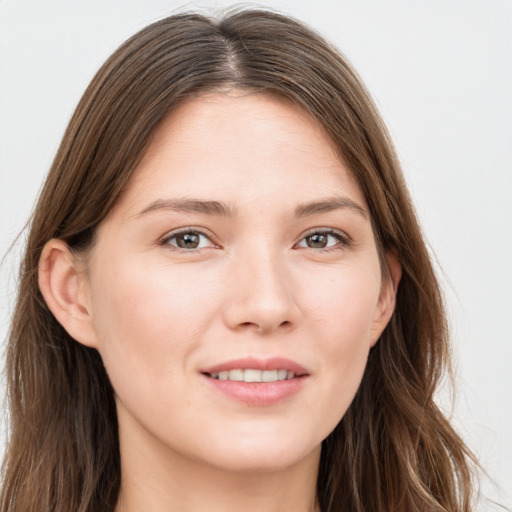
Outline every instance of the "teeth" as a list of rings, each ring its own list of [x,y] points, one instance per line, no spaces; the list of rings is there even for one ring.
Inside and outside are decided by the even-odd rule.
[[[270,371],[262,371],[262,381],[265,382],[274,382],[278,380],[278,375],[277,370],[274,370]]]
[[[234,370],[230,370],[229,373],[229,380],[236,381],[244,381],[244,370],[240,369],[236,369]]]
[[[268,370],[246,369],[235,369],[227,371],[221,371],[217,373],[211,373],[209,377],[220,380],[242,381],[250,383],[251,382],[273,382],[291,379],[295,377],[294,372],[284,369]]]
[[[244,371],[244,381],[247,382],[262,382],[262,370],[247,369],[245,370]]]

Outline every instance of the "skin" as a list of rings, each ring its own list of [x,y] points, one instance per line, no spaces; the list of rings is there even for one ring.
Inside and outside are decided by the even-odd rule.
[[[370,348],[376,343],[392,313],[401,268],[392,255],[387,256],[393,279],[383,279],[366,200],[346,165],[338,158],[320,124],[288,100],[268,95],[232,91],[186,100],[158,128],[149,148],[115,207],[100,225],[94,247],[80,259],[72,255],[62,241],[50,240],[42,254],[40,273],[40,287],[55,316],[77,341],[99,350],[116,393],[122,458],[122,489],[117,512],[156,511],[316,511],[315,490],[321,443],[343,417],[360,384]],[[201,370],[223,362],[250,356],[259,358],[286,357],[302,365],[308,373],[299,392],[272,405],[249,405],[218,392]],[[227,203],[227,212],[191,211],[169,207],[184,199]],[[179,247],[184,228],[200,245],[194,249]],[[296,215],[301,206],[331,200],[330,208],[311,208]]]

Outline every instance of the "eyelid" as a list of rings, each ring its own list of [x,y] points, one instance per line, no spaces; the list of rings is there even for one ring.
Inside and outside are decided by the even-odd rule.
[[[168,242],[173,238],[181,234],[188,233],[196,233],[205,237],[212,243],[212,247],[218,248],[220,246],[216,239],[215,235],[207,230],[194,226],[186,226],[184,227],[175,229],[168,232],[159,239],[158,244],[163,246],[167,246],[177,251],[190,253],[206,248],[194,249],[183,249],[172,245]]]
[[[315,227],[317,228],[312,228],[301,234],[300,238],[298,240],[294,245],[294,248],[307,237],[316,234],[331,235],[339,239],[339,244],[330,247],[324,248],[313,248],[303,247],[306,249],[310,249],[314,251],[327,251],[337,249],[341,247],[344,248],[350,246],[353,240],[343,231],[335,228],[321,227]]]

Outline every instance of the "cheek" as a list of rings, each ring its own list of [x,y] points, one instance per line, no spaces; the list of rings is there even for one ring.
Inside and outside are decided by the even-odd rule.
[[[208,292],[208,287],[199,288],[193,280],[193,275],[184,268],[177,269],[160,264],[156,265],[139,264],[136,259],[110,265],[100,274],[96,275],[93,284],[94,321],[97,333],[99,351],[115,388],[117,382],[121,386],[141,383],[152,388],[160,387],[166,382],[170,383],[169,374],[186,371],[190,353],[195,350],[203,333],[208,327],[208,318],[212,318],[215,301]]]
[[[324,416],[328,424],[328,433],[333,429],[345,413],[357,392],[364,373],[371,344],[371,336],[380,290],[380,271],[378,265],[350,266],[331,273],[323,279],[317,274],[315,283],[310,283],[309,305],[310,317],[310,338],[317,340],[317,351],[323,355],[320,361],[318,378],[322,380],[322,387],[326,392],[324,407]]]
[[[349,346],[353,343],[358,346],[369,342],[380,292],[380,268],[377,261],[370,260],[365,264],[364,260],[357,264],[349,264],[335,268],[326,268],[323,272],[309,273],[304,273],[302,280],[304,307],[316,324],[323,332],[325,338],[332,341],[334,350],[336,346],[341,350],[345,343]]]

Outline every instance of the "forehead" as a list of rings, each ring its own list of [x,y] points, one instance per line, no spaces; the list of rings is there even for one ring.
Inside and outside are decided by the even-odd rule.
[[[164,119],[155,132],[148,150],[134,172],[120,201],[131,208],[139,209],[156,195],[174,197],[200,197],[238,203],[260,200],[262,205],[271,200],[278,200],[282,206],[343,193],[364,204],[364,198],[358,185],[348,167],[339,156],[332,142],[319,122],[306,112],[286,98],[275,95],[235,91],[209,94],[184,101]]]

